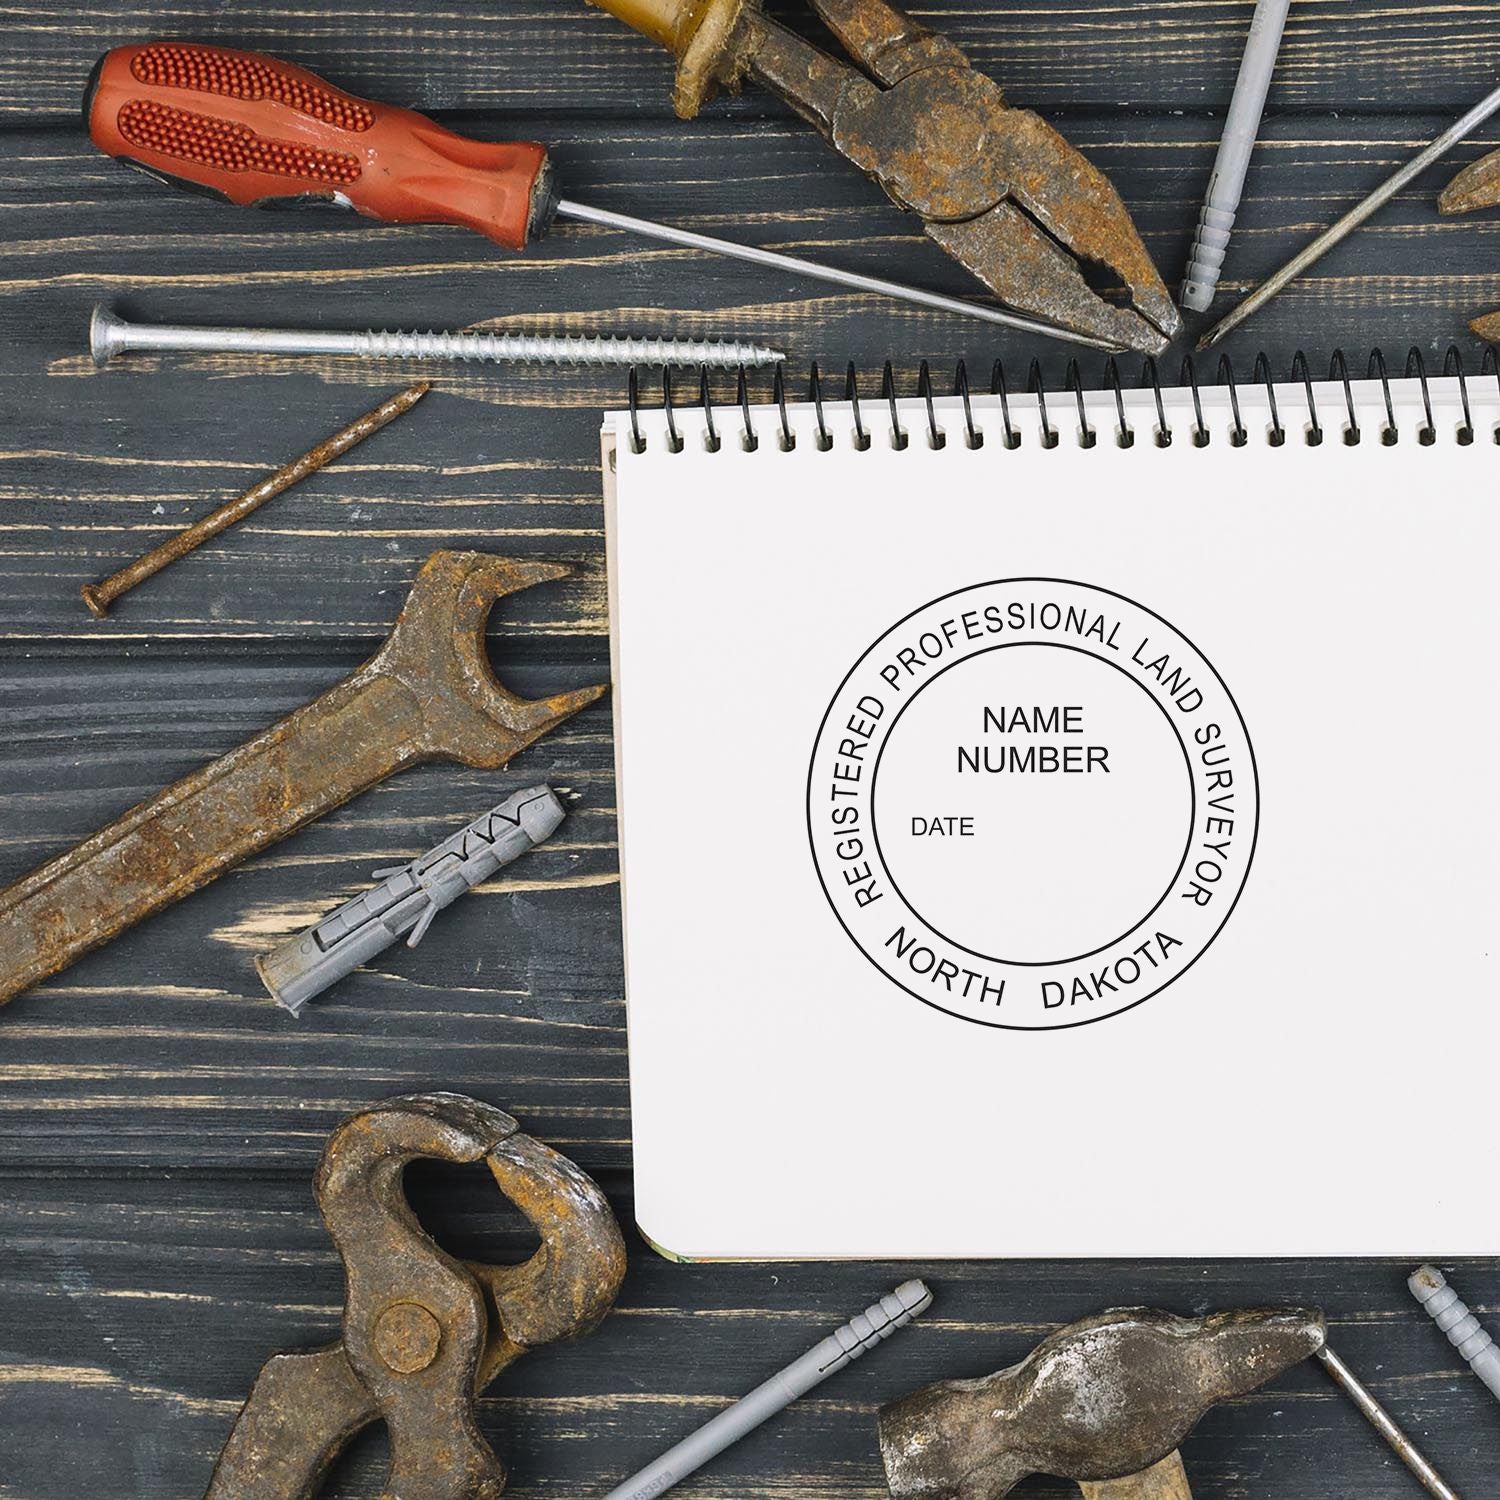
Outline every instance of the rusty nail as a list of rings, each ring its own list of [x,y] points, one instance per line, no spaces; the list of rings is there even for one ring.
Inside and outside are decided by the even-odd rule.
[[[199,521],[178,532],[131,563],[101,581],[83,586],[80,592],[86,605],[95,618],[104,619],[111,604],[119,597],[216,536],[266,503],[337,459],[412,408],[431,388],[430,382],[419,382],[389,399]]]

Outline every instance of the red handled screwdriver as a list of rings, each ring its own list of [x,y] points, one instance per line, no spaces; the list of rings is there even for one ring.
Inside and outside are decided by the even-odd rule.
[[[588,206],[558,197],[548,151],[534,142],[480,142],[451,133],[419,113],[350,96],[302,68],[268,56],[195,43],[162,41],[112,50],[95,67],[84,104],[91,139],[101,150],[174,185],[210,192],[238,205],[271,205],[312,201],[332,202],[383,222],[452,224],[472,228],[509,249],[521,250],[560,216],[614,228],[1068,341],[1110,346],[1013,313]]]

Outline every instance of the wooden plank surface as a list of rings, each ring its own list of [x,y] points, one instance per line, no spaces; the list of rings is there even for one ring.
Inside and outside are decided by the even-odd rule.
[[[571,196],[969,296],[978,289],[871,186],[763,93],[722,101],[691,126],[670,118],[667,57],[579,0],[445,0],[444,4],[14,3],[0,9],[0,426],[0,882],[16,875],[338,680],[380,642],[421,560],[438,546],[476,547],[567,562],[574,573],[497,610],[491,652],[507,682],[534,695],[608,675],[597,414],[624,399],[620,372],[454,368],[413,416],[93,623],[76,590],[410,379],[401,367],[220,358],[139,360],[97,373],[83,354],[88,308],[102,299],[139,318],[349,327],[489,324],[541,332],[670,332],[764,338],[788,350],[798,391],[810,362],[838,376],[852,357],[872,394],[887,357],[907,390],[922,358],[944,375],[962,357],[980,386],[998,355],[1017,384],[1034,354],[1058,389],[1071,351],[735,264],[570,225],[519,258],[452,230],[373,228],[336,215],[248,215],[172,194],[95,156],[76,128],[77,101],[92,61],[109,45],[156,35],[211,38],[288,53],[356,90],[425,107],[476,136],[545,138]],[[307,1186],[323,1139],[341,1113],[393,1092],[446,1086],[497,1102],[597,1175],[628,1225],[630,1155],[610,718],[601,704],[495,775],[430,765],[386,783],[0,1011],[0,1495],[6,1500],[198,1494],[253,1374],[269,1353],[334,1335],[341,1279]],[[1469,1499],[1500,1493],[1500,1412],[1404,1292],[1404,1262],[1306,1262],[963,1264],[925,1268],[941,1299],[924,1321],[687,1484],[684,1496],[875,1500],[883,1491],[870,1426],[879,1402],[938,1375],[978,1374],[1019,1358],[1051,1327],[1108,1304],[1147,1302],[1185,1311],[1287,1300],[1326,1307],[1340,1347]],[[482,1402],[481,1419],[525,1496],[597,1494],[913,1268],[893,1265],[669,1266],[631,1238],[631,1268],[617,1312],[592,1339],[529,1356]],[[1118,185],[1170,281],[1182,265],[1238,58],[1249,2],[959,0],[922,9],[1021,102],[1052,116]],[[1308,0],[1295,6],[1219,304],[1261,277],[1495,82],[1500,32],[1492,6]],[[1263,347],[1280,374],[1293,355],[1419,347],[1434,366],[1452,342],[1479,368],[1466,317],[1500,301],[1500,213],[1440,222],[1432,200],[1449,171],[1500,141],[1492,124],[1268,309],[1227,347],[1242,379]],[[584,794],[560,836],[440,920],[418,951],[394,950],[293,1023],[263,996],[250,957],[523,783],[546,776]],[[1416,1487],[1315,1367],[1211,1414],[1184,1449],[1199,1500],[1404,1500]],[[482,1175],[417,1171],[418,1209],[456,1253],[499,1260],[525,1253],[519,1229]],[[330,1493],[377,1495],[384,1455],[378,1438],[358,1444]],[[1459,1284],[1492,1321],[1500,1291],[1500,1258],[1460,1265]],[[1288,1078],[1286,1105],[1328,1131],[1302,1081]],[[1191,1213],[1192,1183],[1162,1183],[1163,1205]],[[1398,1084],[1372,1079],[1371,1108],[1400,1108]],[[1037,1480],[1025,1493],[1061,1498],[1067,1485]]]
[[[336,1336],[342,1281],[304,1184],[284,1175],[20,1178],[8,1184],[0,1220],[7,1251],[0,1287],[17,1326],[47,1328],[51,1340],[9,1357],[0,1384],[0,1428],[17,1441],[5,1477],[12,1495],[84,1495],[108,1473],[122,1495],[191,1495],[203,1484],[240,1399],[269,1350],[315,1346]],[[1433,1450],[1462,1494],[1484,1496],[1493,1482],[1491,1398],[1433,1356],[1434,1331],[1414,1304],[1372,1308],[1339,1263],[1264,1262],[1192,1267],[1144,1263],[1126,1268],[1016,1262],[934,1268],[942,1299],[920,1323],[797,1405],[684,1486],[684,1495],[875,1500],[884,1492],[872,1433],[875,1408],[903,1388],[963,1371],[981,1372],[1019,1358],[1054,1326],[1096,1310],[1109,1288],[1190,1312],[1235,1302],[1253,1285],[1281,1300],[1322,1304],[1335,1320],[1340,1351]],[[905,1264],[676,1267],[642,1253],[633,1257],[617,1312],[588,1340],[531,1353],[480,1404],[482,1427],[511,1466],[516,1497],[598,1494],[645,1462],[910,1269]],[[1262,1391],[1211,1412],[1184,1449],[1198,1500],[1354,1495],[1405,1500],[1413,1483],[1317,1367],[1309,1363]],[[524,1240],[487,1185],[459,1172],[414,1173],[413,1196],[427,1218],[441,1220],[453,1253],[498,1259],[525,1253]],[[379,1493],[379,1443],[358,1446],[335,1494],[353,1497]],[[1039,1478],[1023,1493],[1058,1500],[1077,1489]],[[1358,1274],[1394,1283],[1403,1266],[1367,1262]],[[620,1212],[630,1207],[624,1174],[603,1177]]]
[[[581,0],[413,0],[394,8],[364,0],[249,5],[211,0],[181,0],[171,5],[99,0],[61,7],[46,0],[14,0],[3,12],[12,47],[0,64],[0,112],[17,119],[71,120],[90,66],[108,46],[162,36],[215,40],[285,54],[338,77],[348,88],[434,110],[519,111],[556,117],[585,113],[650,119],[667,115],[670,71],[666,54]],[[912,15],[945,31],[1022,104],[1054,114],[1100,109],[1138,113],[1174,110],[1209,116],[1231,89],[1251,5],[1247,0],[1068,0],[1046,5],[1029,0],[952,0],[912,6]],[[1395,111],[1441,105],[1455,115],[1492,88],[1500,67],[1500,38],[1484,3],[1394,0],[1299,0],[1292,9],[1272,99],[1274,108],[1301,111]],[[749,117],[769,112],[763,95],[750,95],[717,109]],[[774,0],[769,9],[807,29],[806,13],[790,0]]]

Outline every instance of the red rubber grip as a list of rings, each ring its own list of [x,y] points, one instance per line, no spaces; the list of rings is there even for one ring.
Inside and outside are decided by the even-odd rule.
[[[267,56],[193,43],[158,42],[113,50],[99,64],[86,107],[91,139],[102,150],[167,178],[212,191],[241,206],[314,197],[344,201],[366,216],[388,222],[447,223],[471,228],[516,251],[545,229],[551,213],[551,173],[545,148],[526,142],[485,143],[455,135],[418,113],[354,98],[301,68]]]

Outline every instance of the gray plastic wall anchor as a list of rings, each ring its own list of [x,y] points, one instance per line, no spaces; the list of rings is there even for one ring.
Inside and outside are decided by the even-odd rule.
[[[1431,1265],[1423,1265],[1408,1278],[1408,1286],[1414,1296],[1491,1392],[1500,1399],[1500,1348],[1449,1285],[1441,1272]]]
[[[1208,311],[1214,298],[1236,217],[1236,210],[1217,207],[1206,201],[1201,210],[1187,268],[1179,290],[1179,303],[1186,310],[1198,312]]]
[[[257,971],[273,997],[296,1016],[311,999],[406,935],[408,946],[416,946],[440,910],[551,835],[566,816],[563,804],[549,786],[539,785],[512,796],[420,858],[405,865],[376,870],[373,877],[382,883],[343,905],[309,929],[255,960]]]
[[[931,1304],[932,1294],[923,1282],[911,1279],[829,1335],[808,1352],[681,1441],[662,1456],[609,1492],[603,1500],[653,1500],[780,1410],[909,1323]]]
[[[1205,312],[1212,302],[1242,194],[1291,0],[1257,0],[1224,128],[1179,295],[1179,304],[1190,311]]]

